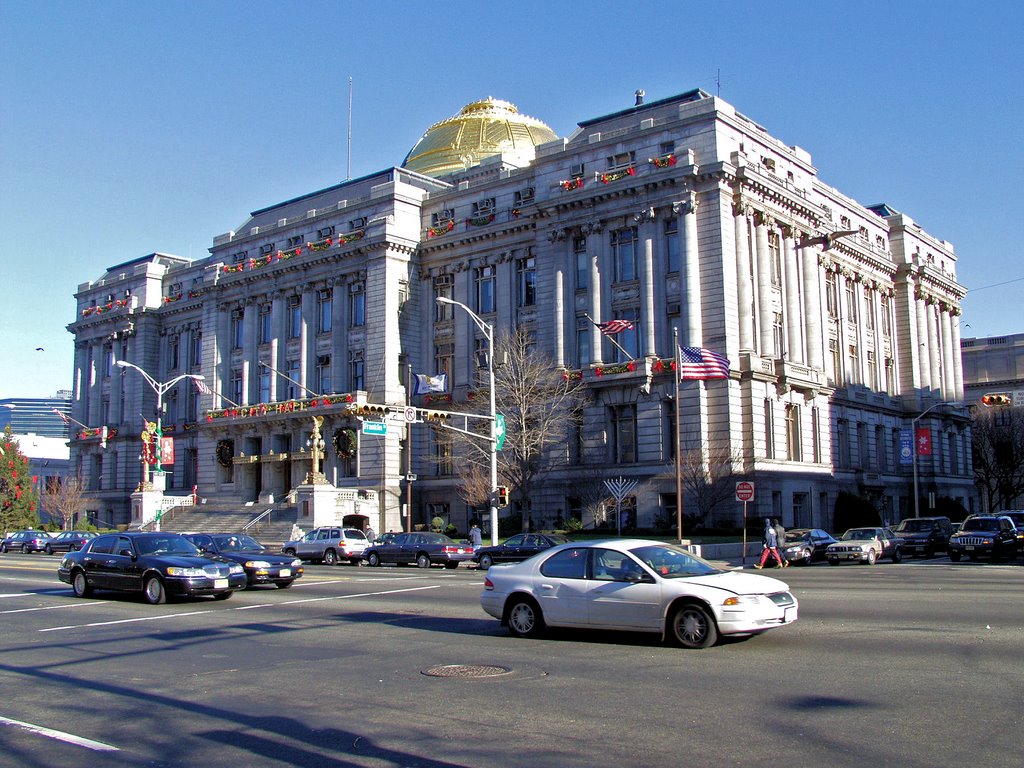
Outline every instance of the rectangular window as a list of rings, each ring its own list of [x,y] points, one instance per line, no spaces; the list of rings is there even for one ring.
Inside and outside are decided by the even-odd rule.
[[[259,315],[259,344],[269,344],[272,338],[272,306],[269,302],[260,306]]]
[[[434,345],[434,367],[432,372],[434,375],[443,374],[447,374],[449,383],[452,381],[452,377],[454,353],[454,344],[450,343]]]
[[[180,337],[176,333],[168,337],[168,371],[176,371],[179,366],[179,357]]]
[[[303,245],[305,241],[305,237],[302,235],[295,235],[287,238],[287,244],[288,248],[294,248]]]
[[[869,444],[868,425],[860,421],[856,426],[857,433],[858,455],[858,468],[866,470],[872,468],[873,464],[869,449]]]
[[[514,203],[516,207],[533,203],[535,199],[535,191],[533,187],[528,187],[521,190],[516,190],[514,193]]]
[[[229,384],[229,388],[231,393],[230,398],[239,405],[243,404],[243,379],[241,370],[237,369],[233,369],[230,373]]]
[[[302,397],[302,391],[300,386],[301,380],[301,362],[297,359],[289,359],[286,364],[286,368],[285,372],[287,377],[282,383],[285,394],[285,399],[289,400],[294,399],[298,399]]]
[[[868,331],[875,331],[875,317],[873,299],[873,293],[869,290],[865,290],[864,295],[864,310],[865,326]]]
[[[333,295],[332,289],[328,288],[317,291],[317,332],[321,334],[326,333],[330,333],[332,329]]]
[[[848,363],[846,382],[851,384],[860,383],[859,354],[856,345],[850,345],[848,349],[847,363]]]
[[[271,379],[272,373],[270,369],[263,366],[259,366],[258,371],[258,386],[259,392],[258,401],[261,403],[267,403],[271,402]]]
[[[767,398],[764,400],[765,422],[765,454],[766,458],[771,459],[775,458],[774,412],[773,403],[771,399]]]
[[[845,285],[847,300],[847,321],[851,323],[857,322],[858,316],[858,301],[856,284],[851,280],[847,280]]]
[[[496,308],[495,301],[495,268],[492,266],[479,267],[476,271],[476,311],[482,314],[489,314],[494,313]]]
[[[231,311],[230,318],[230,330],[232,349],[241,349],[244,341],[244,316],[242,308],[236,308]]]
[[[800,408],[798,404],[791,403],[786,405],[786,413],[785,411],[787,434],[787,456],[790,461],[802,461],[802,440],[801,429]]]
[[[640,347],[640,313],[638,308],[629,308],[616,311],[614,318],[629,321],[633,326],[607,338],[614,340],[615,344],[607,343],[614,351],[611,357],[605,359],[613,359],[617,362],[623,363],[642,356],[642,351]]]
[[[889,467],[888,457],[886,452],[885,435],[885,428],[881,425],[875,425],[875,458],[876,466],[879,471],[888,471]]]
[[[831,383],[835,384],[839,382],[841,378],[841,356],[838,341],[834,339],[829,339],[829,353],[832,367],[831,376]]]
[[[493,213],[496,206],[494,196],[477,201],[472,204],[472,216],[475,217],[487,216]]]
[[[770,275],[771,285],[775,287],[781,287],[782,283],[782,265],[780,241],[779,233],[771,230],[768,234],[768,242],[770,265]]]
[[[780,357],[784,356],[786,348],[786,340],[784,330],[783,314],[780,311],[773,313],[773,335],[776,355]]]
[[[875,354],[874,352],[869,350],[867,353],[867,377],[865,382],[865,385],[872,389],[877,391],[878,387],[877,376],[877,364]]]
[[[887,339],[891,338],[892,332],[891,303],[890,297],[885,292],[880,295],[880,306],[881,326],[883,338]]]
[[[612,461],[616,464],[624,464],[635,463],[637,459],[636,428],[636,404],[629,403],[610,407]]]
[[[580,291],[588,289],[590,279],[590,262],[587,255],[587,242],[586,237],[575,237],[573,240],[573,250],[575,263],[576,277],[576,290]]]
[[[583,319],[578,319],[577,323],[576,338],[576,363],[577,367],[582,369],[589,365],[592,359],[591,350],[591,340],[592,334],[590,321]]]
[[[287,306],[288,310],[288,338],[300,338],[302,327],[301,297],[297,295],[288,296]]]
[[[615,170],[615,169],[627,167],[635,163],[635,151],[629,151],[607,157],[607,166],[608,170]]]
[[[850,429],[848,419],[839,419],[836,426],[837,436],[835,451],[836,451],[836,461],[839,468],[847,469],[851,467],[850,453],[851,449],[850,438]]]
[[[825,282],[826,301],[828,316],[833,319],[838,319],[838,313],[839,307],[837,277],[834,272],[827,272]]]
[[[201,332],[197,330],[192,332],[192,341],[190,353],[190,367],[194,369],[201,367],[202,359],[202,336]]]
[[[349,327],[361,327],[365,325],[365,312],[366,308],[365,295],[365,281],[360,281],[349,284]]]
[[[664,225],[665,260],[666,272],[670,274],[679,272],[681,268],[681,264],[680,247],[678,229],[678,219],[673,217],[665,220]]]
[[[518,307],[528,307],[536,305],[536,290],[537,278],[535,262],[535,258],[532,256],[517,260],[518,287]]]
[[[453,299],[453,281],[451,275],[444,274],[434,277],[434,292],[435,298]],[[436,322],[451,321],[454,317],[455,305],[435,301],[434,306],[434,316]]]
[[[322,355],[317,357],[316,378],[316,392],[319,394],[332,394],[331,367],[331,357],[328,355]]]
[[[349,359],[349,389],[354,390],[364,390],[364,369],[363,354],[362,350],[350,352]]]
[[[818,408],[812,408],[811,413],[811,427],[812,449],[812,462],[821,464],[822,456],[820,434],[820,416]]]
[[[615,278],[616,282],[624,282],[637,280],[637,258],[636,254],[637,232],[636,227],[628,227],[611,233],[611,244]]]

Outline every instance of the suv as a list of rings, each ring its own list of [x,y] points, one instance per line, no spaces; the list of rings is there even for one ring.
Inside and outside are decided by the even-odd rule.
[[[949,539],[953,532],[953,526],[948,517],[917,517],[904,519],[893,529],[896,534],[903,542],[904,553],[910,555],[932,557],[939,551],[947,552]]]
[[[286,542],[282,547],[284,554],[311,561],[321,561],[327,565],[336,565],[342,560],[347,560],[356,566],[361,563],[362,555],[369,545],[364,533],[358,529],[339,526],[315,528],[300,539]]]
[[[990,557],[993,561],[1014,558],[1018,550],[1017,531],[1010,517],[1003,515],[975,515],[967,518],[963,523],[960,530],[951,537],[949,543],[949,557],[954,562],[958,562],[964,554],[973,561],[980,556]]]
[[[1005,510],[998,514],[1008,517],[1013,521],[1017,531],[1017,540],[1019,553],[1024,555],[1024,510]]]

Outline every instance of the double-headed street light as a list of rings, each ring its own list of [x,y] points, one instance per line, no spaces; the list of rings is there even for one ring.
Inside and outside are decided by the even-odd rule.
[[[919,444],[917,430],[917,424],[923,417],[933,410],[941,406],[960,407],[965,404],[961,402],[940,402],[932,405],[920,413],[919,415],[912,419],[912,438],[914,443],[912,452],[913,458],[914,508],[914,518],[919,517],[918,461]]]
[[[157,414],[156,441],[155,445],[156,469],[150,469],[149,474],[146,480],[151,483],[154,474],[158,472],[163,474],[160,452],[160,441],[162,434],[163,394],[183,379],[191,379],[195,381],[201,381],[206,378],[200,374],[182,374],[167,382],[163,383],[158,382],[141,367],[123,360],[117,360],[114,364],[121,368],[132,368],[139,372],[157,394]]]
[[[490,481],[489,504],[492,546],[498,546],[498,519],[497,496],[498,490],[497,457],[496,410],[494,369],[494,326],[486,322],[465,304],[446,297],[440,296],[436,298],[437,303],[458,306],[468,314],[487,340],[488,344],[489,405],[490,427],[489,443],[490,461]]]

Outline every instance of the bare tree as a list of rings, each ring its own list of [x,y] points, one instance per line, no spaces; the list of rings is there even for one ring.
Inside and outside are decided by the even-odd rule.
[[[713,439],[700,446],[684,448],[679,460],[679,470],[682,498],[681,502],[684,515],[696,525],[707,526],[713,521],[713,515],[722,505],[734,500],[736,476],[733,468],[740,465],[741,455],[724,447],[714,447],[721,442]],[[667,479],[675,480],[677,467],[672,463],[666,470],[651,480],[660,487]],[[671,521],[671,527],[675,528],[675,521]]]
[[[521,505],[525,525],[537,484],[547,472],[568,462],[567,440],[578,423],[585,391],[579,378],[568,376],[547,356],[536,349],[528,332],[521,329],[501,334],[495,341],[495,407],[505,418],[505,443],[498,455],[499,484],[510,486],[510,495]],[[447,432],[451,437],[454,454],[459,462],[463,498],[470,503],[486,504],[490,493],[489,478],[490,447],[488,441],[455,432]],[[477,391],[471,412],[480,414],[485,412],[489,399],[486,391]],[[490,427],[488,420],[473,420],[470,429],[486,436]]]
[[[1024,493],[1024,407],[1001,407],[976,413],[972,428],[972,453],[976,485],[985,497],[987,509],[993,511],[1011,508]]]
[[[75,515],[83,510],[86,496],[84,483],[80,477],[66,477],[64,478],[55,478],[43,491],[43,501],[46,509],[58,512],[62,521],[62,530],[70,530],[75,524]]]

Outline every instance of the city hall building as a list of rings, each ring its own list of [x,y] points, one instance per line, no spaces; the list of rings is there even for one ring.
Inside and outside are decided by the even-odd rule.
[[[140,458],[143,420],[156,421],[158,391],[123,359],[162,383],[190,374],[161,395],[163,434],[175,439],[166,492],[225,502],[288,503],[311,470],[313,416],[322,416],[323,473],[338,488],[374,490],[379,507],[369,521],[379,532],[442,517],[464,531],[475,512],[460,499],[459,457],[446,456],[437,431],[424,424],[405,425],[391,419],[384,434],[365,434],[355,409],[367,403],[403,407],[408,373],[448,373],[448,389],[430,407],[455,410],[482,391],[479,355],[487,341],[468,314],[438,296],[463,303],[498,331],[524,328],[554,368],[581,379],[587,390],[581,426],[565,448],[572,460],[554,465],[525,513],[536,528],[581,515],[606,478],[638,481],[626,507],[641,528],[676,515],[676,448],[711,465],[725,457],[733,476],[756,483],[750,516],[778,516],[786,526],[832,527],[835,500],[842,491],[870,499],[888,523],[914,513],[914,467],[922,497],[946,497],[974,508],[969,421],[964,409],[958,314],[965,289],[957,282],[955,249],[888,205],[863,206],[822,181],[808,151],[784,143],[720,98],[695,90],[587,119],[564,139],[508,102],[487,98],[430,127],[400,165],[256,210],[235,230],[214,237],[207,257],[193,261],[160,252],[116,264],[77,291],[73,417],[86,426],[72,440],[72,460],[90,485],[97,520],[128,522],[130,495],[145,477]],[[729,359],[729,379],[675,382],[675,338],[683,346],[710,349]],[[705,523],[739,525],[744,507],[729,497]],[[614,336],[597,327],[611,320],[626,320]],[[911,431],[920,454],[911,462]]]

